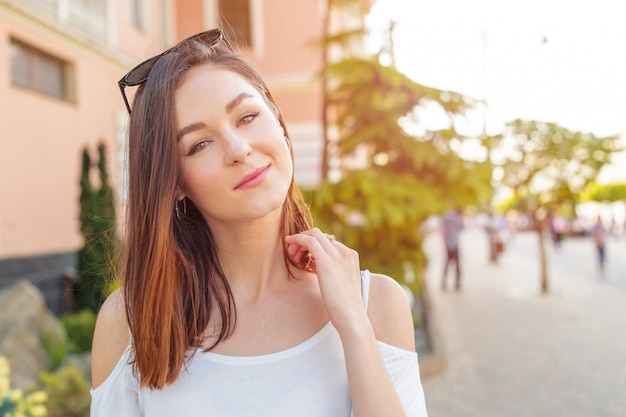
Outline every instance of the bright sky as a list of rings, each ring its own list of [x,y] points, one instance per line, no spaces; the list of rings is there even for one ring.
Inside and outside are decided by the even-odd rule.
[[[390,19],[396,22],[394,40],[396,64],[399,70],[416,81],[427,86],[454,91],[487,101],[487,131],[492,134],[501,132],[505,123],[516,118],[555,122],[571,130],[593,133],[598,136],[621,134],[626,138],[626,20],[620,0],[378,0],[368,20],[371,27],[386,27]],[[602,182],[626,181],[626,153],[614,158],[614,166],[606,167],[598,180]]]
[[[437,88],[451,90],[478,98],[486,98],[488,105],[488,133],[500,132],[505,122],[518,118],[556,122],[565,127],[598,135],[626,134],[626,19],[620,1],[610,0],[379,0],[372,10],[371,25],[383,25],[391,19],[397,23],[394,40],[397,68],[419,83]]]

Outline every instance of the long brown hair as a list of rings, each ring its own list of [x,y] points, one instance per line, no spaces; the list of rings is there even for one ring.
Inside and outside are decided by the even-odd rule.
[[[177,379],[191,348],[199,348],[208,323],[221,323],[221,328],[214,346],[232,333],[237,318],[233,296],[218,259],[212,234],[204,219],[192,202],[186,199],[187,213],[180,221],[175,214],[176,195],[180,188],[182,179],[174,113],[174,91],[187,70],[197,65],[209,63],[241,75],[260,92],[276,116],[292,149],[282,114],[260,75],[244,57],[218,45],[211,48],[198,44],[165,55],[154,65],[146,82],[139,87],[134,100],[129,131],[129,198],[127,207],[124,276],[123,286],[134,355],[134,366],[140,377],[140,385],[152,388],[161,388]],[[308,208],[293,177],[282,210],[281,236],[297,233],[310,228],[312,224]],[[217,311],[220,317],[212,318],[211,314]],[[285,268],[289,267],[285,256]]]

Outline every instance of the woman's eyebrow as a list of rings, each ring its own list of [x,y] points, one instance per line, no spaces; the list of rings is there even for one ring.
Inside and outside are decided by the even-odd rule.
[[[201,122],[197,122],[186,126],[179,131],[177,135],[177,139],[180,141],[184,135],[200,129],[207,126],[203,123]]]
[[[227,114],[231,113],[243,100],[250,98],[254,98],[254,96],[247,92],[242,92],[229,102],[226,104],[225,109]],[[177,134],[178,140],[181,140],[183,136],[187,134],[205,127],[207,126],[201,122],[196,122],[182,128]]]
[[[232,100],[226,104],[225,109],[227,114],[232,112],[234,108],[238,105],[245,99],[249,98],[253,98],[255,97],[251,94],[247,92],[242,92],[236,97]]]

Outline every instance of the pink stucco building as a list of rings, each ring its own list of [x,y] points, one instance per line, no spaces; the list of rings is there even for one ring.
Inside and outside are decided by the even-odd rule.
[[[116,191],[123,200],[122,153],[127,122],[126,112],[116,82],[134,65],[186,36],[219,25],[220,21],[237,33],[236,40],[256,63],[268,82],[286,117],[294,144],[297,182],[305,186],[316,184],[320,177],[322,91],[317,75],[321,65],[321,51],[315,42],[321,38],[327,0],[0,0],[0,288],[19,277],[25,277],[38,284],[59,276],[73,266],[75,253],[82,244],[78,221],[80,160],[81,151],[86,144],[95,152],[96,143],[103,139],[107,145],[110,177]]]

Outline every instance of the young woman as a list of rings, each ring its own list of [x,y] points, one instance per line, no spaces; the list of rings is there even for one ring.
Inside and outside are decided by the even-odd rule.
[[[294,181],[291,144],[283,118],[259,73],[231,48],[218,29],[196,35],[133,68],[119,83],[131,117],[129,133],[129,192],[122,287],[108,298],[99,314],[92,351],[92,416],[162,416],[312,416],[427,416],[419,374],[410,309],[402,288],[390,278],[360,270],[357,253],[311,225],[308,211]],[[124,93],[127,86],[139,86],[131,109]]]

